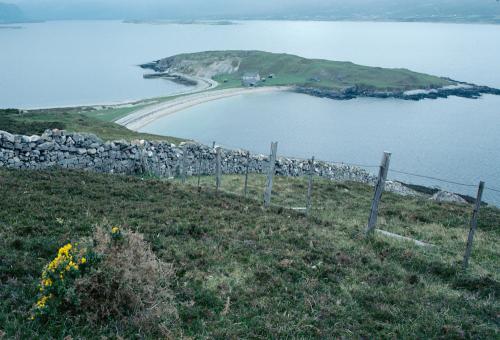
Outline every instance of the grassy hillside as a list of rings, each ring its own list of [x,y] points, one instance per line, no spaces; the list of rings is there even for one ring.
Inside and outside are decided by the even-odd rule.
[[[178,55],[160,60],[155,66],[157,70],[164,71],[168,70],[193,75],[209,76],[222,83],[222,87],[241,86],[241,75],[247,72],[259,72],[262,77],[267,77],[273,73],[276,78],[268,79],[262,85],[266,86],[277,85],[292,85],[309,86],[336,89],[342,89],[354,86],[371,91],[401,91],[413,89],[423,89],[440,87],[451,84],[450,81],[434,76],[414,72],[404,69],[392,69],[357,65],[352,63],[317,59],[308,59],[288,54],[280,54],[258,51],[212,51]]]
[[[266,211],[261,208],[262,176],[251,176],[251,198],[246,200],[237,195],[226,193],[215,194],[207,185],[213,186],[213,178],[204,178],[201,193],[195,186],[149,179],[78,172],[31,172],[0,169],[0,322],[0,332],[9,338],[94,337],[98,334],[114,337],[148,337],[140,330],[114,324],[112,320],[102,324],[86,324],[62,315],[52,318],[47,325],[30,322],[27,316],[36,294],[38,277],[43,267],[66,242],[91,233],[92,227],[105,221],[114,225],[126,226],[144,233],[157,257],[174,264],[175,276],[171,285],[180,317],[170,331],[171,337],[218,338],[363,337],[384,338],[494,338],[498,336],[498,318],[500,285],[498,276],[500,211],[492,208],[482,209],[470,273],[463,275],[458,268],[466,238],[465,226],[470,215],[471,207],[433,203],[386,194],[383,199],[380,217],[381,227],[426,240],[437,246],[427,249],[377,236],[367,240],[363,234],[373,188],[354,183],[342,184],[319,180],[315,183],[313,215],[308,219],[284,206],[304,206],[305,180],[276,178],[275,207]],[[241,192],[241,177],[223,177],[224,190]]]
[[[102,110],[96,110],[82,111],[76,107],[75,109],[57,109],[39,110],[22,113],[16,110],[0,110],[0,129],[12,133],[29,135],[42,133],[47,129],[52,129],[56,128],[74,132],[74,131],[92,133],[104,140],[116,140],[121,139],[130,140],[134,139],[165,140],[173,143],[177,143],[184,140],[177,138],[135,132],[111,121],[126,114],[137,108],[126,108]]]

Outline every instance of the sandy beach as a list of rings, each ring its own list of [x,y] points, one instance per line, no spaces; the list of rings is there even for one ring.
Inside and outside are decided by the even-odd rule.
[[[115,122],[130,129],[136,131],[160,118],[188,108],[207,102],[234,96],[246,94],[261,93],[281,91],[286,91],[290,90],[290,87],[261,87],[257,88],[241,88],[218,90],[193,94],[184,96],[164,102],[146,107],[133,112]]]

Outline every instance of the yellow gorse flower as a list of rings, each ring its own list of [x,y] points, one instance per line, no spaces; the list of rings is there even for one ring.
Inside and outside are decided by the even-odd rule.
[[[41,309],[44,308],[45,308],[47,302],[52,296],[52,294],[48,295],[45,295],[40,298],[36,303],[37,307]]]
[[[72,247],[71,243],[68,244],[60,248],[58,252],[58,255],[64,255],[68,256],[70,251],[71,251]]]
[[[52,261],[49,264],[47,268],[49,271],[54,272],[58,269],[62,263],[66,263],[65,267],[65,271],[70,271],[68,270],[74,269],[78,270],[78,265],[73,261],[73,257],[71,253],[72,247],[73,246],[69,243],[59,249],[57,257]]]
[[[80,259],[80,263],[82,264],[85,264],[87,261],[85,257],[83,257]]]
[[[72,268],[78,270],[78,265],[71,260],[70,261],[65,267],[65,270],[68,271],[72,269]]]
[[[119,232],[120,231],[119,227],[116,227],[116,226],[111,229],[112,234],[115,234]]]
[[[43,279],[42,282],[42,286],[52,286],[53,282],[50,278],[46,278],[48,279]]]

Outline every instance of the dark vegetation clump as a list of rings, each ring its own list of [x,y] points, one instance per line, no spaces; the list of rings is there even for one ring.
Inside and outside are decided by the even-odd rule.
[[[53,121],[32,121],[28,120],[20,119],[23,114],[21,111],[14,109],[7,109],[5,110],[0,110],[0,130],[7,131],[14,134],[31,135],[37,134],[38,135],[42,134],[45,130],[50,129],[58,129],[62,130],[66,128],[66,126],[63,122]]]

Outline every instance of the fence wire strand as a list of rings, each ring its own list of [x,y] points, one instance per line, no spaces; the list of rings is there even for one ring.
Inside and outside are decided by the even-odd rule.
[[[476,188],[478,185],[474,184],[470,184],[462,183],[445,179],[424,175],[409,172],[400,170],[393,169],[389,169],[389,172],[392,172],[422,178],[429,179],[433,180],[450,184],[453,184],[466,187]],[[493,192],[500,193],[500,189],[499,189],[492,187],[488,187],[486,184],[485,189],[485,190]]]
[[[416,177],[429,179],[438,181],[446,183],[458,185],[466,187],[477,187],[477,185],[462,183],[454,181],[439,178],[425,175],[422,175],[414,173],[404,171],[393,169],[389,169],[389,172],[392,172]]]
[[[401,170],[393,169],[390,168],[389,171],[390,172],[412,176],[420,178],[423,178],[437,181],[450,184],[453,184],[466,187],[476,188],[479,185],[463,183],[446,179],[439,178],[415,173]],[[317,160],[320,162],[324,162],[334,164],[345,165],[366,168],[378,168],[381,166],[354,163],[326,160]],[[500,189],[492,187],[485,186],[485,190],[488,190],[494,192],[500,193]]]
[[[486,185],[485,189],[490,191],[495,192],[500,194],[500,189],[499,189],[488,187]]]

